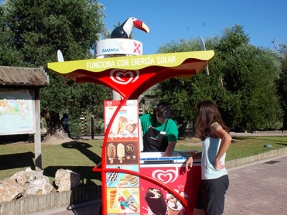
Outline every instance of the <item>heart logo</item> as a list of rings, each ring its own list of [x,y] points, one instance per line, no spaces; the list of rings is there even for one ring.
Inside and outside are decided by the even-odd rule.
[[[174,182],[178,177],[178,169],[177,167],[174,169],[170,169],[165,171],[163,170],[157,170],[153,171],[152,176],[154,178],[161,181],[161,182],[165,184]]]
[[[119,84],[125,85],[131,82],[132,83],[136,81],[138,79],[139,75],[139,71],[137,70],[130,71],[128,70],[123,70],[113,69],[110,73],[110,78],[115,82]]]

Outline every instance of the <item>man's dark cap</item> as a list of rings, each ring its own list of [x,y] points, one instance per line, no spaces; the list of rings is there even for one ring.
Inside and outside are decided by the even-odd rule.
[[[168,119],[170,116],[170,104],[166,102],[162,102],[158,104],[156,110],[157,113],[159,118]]]

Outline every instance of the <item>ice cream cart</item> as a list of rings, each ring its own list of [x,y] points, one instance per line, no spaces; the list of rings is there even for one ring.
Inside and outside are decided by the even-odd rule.
[[[200,164],[195,164],[190,173],[185,172],[184,163],[188,155],[184,152],[175,152],[172,157],[162,157],[162,153],[141,153],[139,144],[140,134],[138,116],[138,97],[150,87],[164,80],[175,77],[184,78],[193,76],[200,72],[214,56],[214,51],[201,51],[143,55],[106,57],[82,60],[48,63],[48,68],[76,82],[90,82],[107,86],[116,91],[122,96],[122,100],[114,101],[105,101],[104,107],[105,111],[105,134],[102,149],[102,162],[101,167],[95,167],[93,171],[101,172],[102,184],[102,214],[154,214],[158,215],[165,214],[191,214],[195,203],[195,199],[200,179]],[[135,46],[141,49],[142,46],[138,46],[138,41],[123,39],[120,44],[129,43],[125,46]],[[103,49],[104,52],[119,50],[118,48]],[[109,39],[113,41],[118,39]]]

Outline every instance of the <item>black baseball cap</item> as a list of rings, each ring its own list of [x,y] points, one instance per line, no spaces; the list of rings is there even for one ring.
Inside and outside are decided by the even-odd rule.
[[[166,102],[162,102],[158,104],[156,110],[157,116],[160,118],[164,119],[168,119],[170,116],[170,104]]]

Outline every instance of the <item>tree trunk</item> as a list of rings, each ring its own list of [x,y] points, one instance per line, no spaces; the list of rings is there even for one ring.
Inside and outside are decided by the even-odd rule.
[[[44,117],[47,123],[47,132],[45,136],[44,137],[42,142],[48,141],[52,136],[56,137],[58,139],[64,139],[68,137],[68,135],[64,130],[61,122],[59,113],[52,111],[47,112],[49,111],[44,110],[42,114],[42,117]]]

